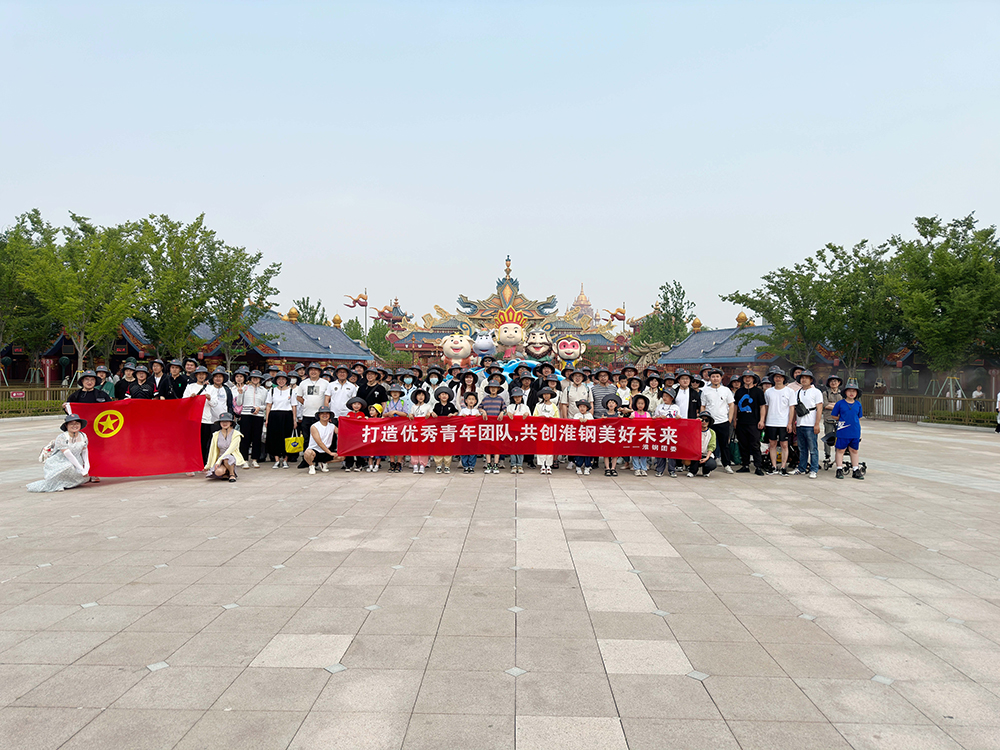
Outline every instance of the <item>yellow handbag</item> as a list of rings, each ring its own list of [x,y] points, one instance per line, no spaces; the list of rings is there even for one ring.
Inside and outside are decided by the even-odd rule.
[[[285,446],[286,454],[293,454],[302,452],[304,448],[304,438],[298,434],[296,429],[290,437],[285,438]]]

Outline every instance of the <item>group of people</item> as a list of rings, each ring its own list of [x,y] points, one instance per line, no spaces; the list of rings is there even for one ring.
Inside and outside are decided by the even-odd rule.
[[[683,461],[659,457],[485,456],[485,473],[498,473],[508,457],[511,473],[522,474],[526,465],[548,475],[564,461],[583,476],[603,464],[605,476],[617,476],[619,467],[628,466],[638,476],[708,475],[721,465],[724,472],[817,476],[819,436],[824,425],[825,462],[835,450],[837,477],[865,478],[859,455],[861,409],[859,384],[833,375],[819,388],[811,371],[795,365],[788,374],[774,366],[764,378],[749,370],[724,382],[723,370],[706,364],[699,372],[661,372],[652,366],[641,372],[630,364],[615,372],[605,367],[566,367],[560,374],[552,363],[520,363],[511,370],[487,355],[476,371],[458,366],[392,369],[357,365],[331,367],[298,363],[288,373],[273,365],[265,373],[242,365],[231,374],[219,366],[211,372],[196,360],[151,361],[150,365],[126,363],[118,380],[103,366],[80,375],[80,389],[70,396],[65,409],[70,412],[74,403],[98,403],[119,399],[173,399],[206,395],[201,428],[201,448],[207,476],[236,482],[238,468],[256,468],[269,459],[273,469],[289,468],[290,460],[311,473],[329,471],[328,463],[342,460],[342,471],[379,471],[387,460],[389,472],[401,472],[407,460],[415,474],[423,474],[433,458],[436,473],[450,473],[453,456],[341,456],[336,453],[338,420],[350,413],[364,418],[474,416],[503,419],[529,416],[585,420],[613,417],[640,419],[696,418],[702,423],[700,459]],[[475,473],[478,456],[460,456],[463,473]]]

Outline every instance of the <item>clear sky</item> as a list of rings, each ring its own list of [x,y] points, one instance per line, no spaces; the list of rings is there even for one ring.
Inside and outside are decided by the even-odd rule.
[[[678,3],[378,2],[0,2],[0,223],[36,206],[58,224],[73,210],[105,225],[158,212],[189,221],[201,212],[225,240],[282,262],[280,307],[305,294],[347,317],[343,295],[367,290],[375,308],[395,298],[418,318],[437,304],[453,310],[459,292],[477,300],[491,293],[509,252],[523,292],[534,299],[556,294],[563,309],[583,284],[596,306],[646,313],[664,280],[680,279],[704,324],[728,327],[738,311],[717,295],[752,288],[762,273],[805,256],[824,244],[911,234],[915,215],[961,216],[974,211],[986,225],[998,223],[1000,148],[1000,2]]]

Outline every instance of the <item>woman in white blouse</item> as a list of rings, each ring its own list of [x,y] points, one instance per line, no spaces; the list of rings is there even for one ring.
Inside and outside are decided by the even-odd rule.
[[[285,372],[280,371],[274,375],[275,386],[271,389],[266,398],[266,406],[264,420],[264,424],[267,430],[267,451],[275,460],[273,469],[288,468],[287,455],[285,444],[285,439],[292,436],[297,423],[294,410],[294,393],[289,384],[289,377]]]
[[[244,455],[252,467],[259,468],[258,461],[264,458],[264,449],[262,438],[267,399],[269,389],[262,385],[262,373],[255,369],[249,373],[249,383],[234,395],[234,400],[239,416],[240,430],[244,436],[246,451]]]

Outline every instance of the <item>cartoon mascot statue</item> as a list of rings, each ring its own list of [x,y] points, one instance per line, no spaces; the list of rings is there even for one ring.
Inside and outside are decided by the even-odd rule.
[[[467,369],[472,363],[473,347],[474,343],[471,326],[463,323],[457,332],[444,336],[440,342],[442,350],[442,360],[446,369],[456,365]]]
[[[568,366],[575,367],[577,362],[581,359],[587,348],[585,343],[577,337],[573,335],[566,335],[559,338],[555,344],[555,352],[560,362],[560,371]]]
[[[496,337],[497,349],[503,352],[502,359],[509,359],[518,355],[518,349],[523,345],[525,337],[525,330],[527,321],[523,313],[510,306],[495,314]]]
[[[551,323],[547,324],[533,328],[528,334],[524,348],[526,353],[527,358],[539,362],[547,362],[552,360],[553,346],[550,335]]]

